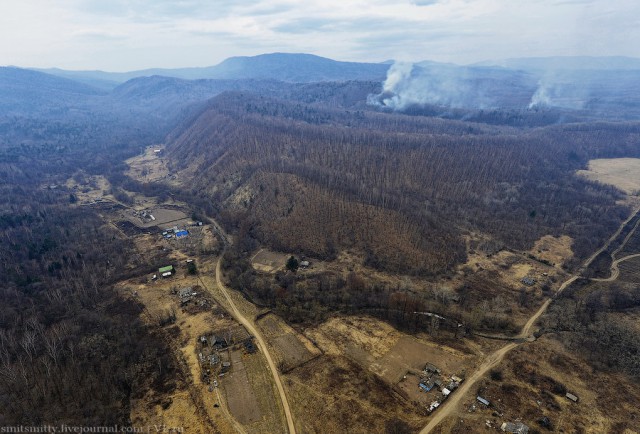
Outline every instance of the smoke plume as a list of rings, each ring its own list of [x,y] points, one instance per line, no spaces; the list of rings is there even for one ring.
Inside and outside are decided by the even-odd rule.
[[[410,63],[396,62],[389,69],[381,93],[376,95],[369,95],[368,104],[400,111],[412,106],[434,105],[455,108],[487,108],[492,106],[492,100],[487,97],[486,86],[481,80],[476,80],[468,69],[444,65],[429,65],[421,66]]]

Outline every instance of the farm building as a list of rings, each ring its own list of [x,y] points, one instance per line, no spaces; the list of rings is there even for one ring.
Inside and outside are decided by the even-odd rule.
[[[578,402],[578,397],[575,395],[568,392],[567,392],[565,396],[569,399],[574,402]]]
[[[479,396],[477,396],[476,400],[483,404],[487,406],[491,405],[489,404],[491,403],[487,400]]]
[[[528,426],[521,422],[516,422],[514,423],[510,422],[506,422],[502,424],[501,428],[503,432],[505,432],[515,434],[528,434],[529,430]]]
[[[158,269],[160,275],[163,277],[168,277],[172,275],[174,271],[174,269],[172,265],[167,266]]]

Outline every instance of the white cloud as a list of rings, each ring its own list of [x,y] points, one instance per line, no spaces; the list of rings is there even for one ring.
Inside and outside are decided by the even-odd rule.
[[[633,0],[611,0],[607,2],[591,0],[323,0],[274,0],[60,0],[53,2],[46,0],[0,0],[0,64],[122,70],[159,66],[168,67],[210,65],[232,55],[249,55],[272,51],[307,52],[345,60],[376,61],[397,58],[408,60],[428,59],[466,63],[492,58],[556,55],[621,55],[640,56],[640,24],[640,3]]]

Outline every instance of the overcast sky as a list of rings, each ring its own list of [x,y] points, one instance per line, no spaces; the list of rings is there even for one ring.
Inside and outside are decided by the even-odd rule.
[[[0,65],[119,71],[156,67],[210,66],[235,55],[252,55],[271,52],[305,52],[341,60],[378,62],[389,59],[446,61],[463,64],[490,59],[560,55],[622,55],[640,57],[640,0],[628,0],[302,0],[0,0]]]

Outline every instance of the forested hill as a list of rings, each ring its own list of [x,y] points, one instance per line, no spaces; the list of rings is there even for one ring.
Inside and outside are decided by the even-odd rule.
[[[368,264],[382,269],[428,275],[442,273],[465,259],[464,233],[471,231],[488,235],[512,249],[527,249],[542,235],[567,233],[576,240],[574,247],[578,258],[592,252],[628,211],[614,203],[619,196],[616,190],[580,179],[572,174],[591,158],[640,154],[640,126],[636,124],[578,124],[525,130],[434,118],[328,108],[235,93],[226,93],[214,98],[203,111],[170,134],[168,153],[174,169],[181,171],[181,179],[200,200],[213,202],[218,215],[230,230],[234,228],[276,249],[299,252],[320,257],[333,257],[340,249],[353,248],[363,253]]]

